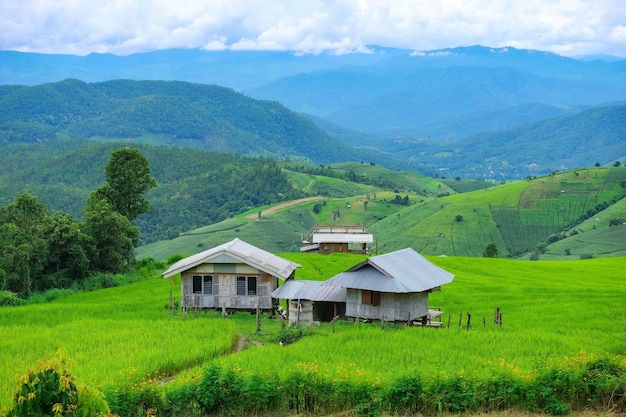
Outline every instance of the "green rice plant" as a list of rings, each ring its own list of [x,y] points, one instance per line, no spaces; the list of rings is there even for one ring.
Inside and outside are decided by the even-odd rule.
[[[86,385],[108,391],[119,386],[141,388],[140,383],[149,379],[160,379],[190,367],[197,366],[229,350],[236,331],[234,322],[215,319],[210,314],[190,315],[174,315],[166,310],[169,291],[178,294],[180,284],[159,278],[119,287],[60,298],[49,303],[0,309],[0,362],[4,364],[0,369],[0,409],[6,407],[20,375],[40,359],[50,357],[59,349],[64,349],[75,364],[73,374]]]

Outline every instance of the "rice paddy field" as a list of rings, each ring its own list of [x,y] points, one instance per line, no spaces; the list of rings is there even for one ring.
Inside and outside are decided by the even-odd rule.
[[[224,320],[217,313],[185,314],[168,312],[169,293],[179,294],[178,282],[154,278],[125,286],[65,297],[46,304],[0,308],[0,382],[0,410],[9,408],[19,377],[32,368],[39,359],[52,357],[61,349],[71,360],[76,381],[99,389],[112,398],[119,398],[119,392],[139,392],[145,389],[166,396],[196,385],[215,369],[225,372],[214,380],[224,382],[225,375],[251,382],[258,389],[271,381],[278,381],[266,395],[285,390],[285,395],[295,395],[296,381],[321,387],[337,387],[353,384],[375,390],[381,387],[395,387],[401,378],[417,378],[431,391],[443,381],[500,381],[503,377],[532,382],[551,369],[559,374],[582,369],[588,364],[606,361],[623,370],[626,366],[626,258],[531,262],[482,258],[430,257],[431,261],[455,274],[455,280],[430,296],[430,305],[443,307],[442,328],[409,327],[403,324],[382,323],[323,323],[310,329],[295,343],[280,345],[277,338],[284,330],[279,320],[263,316],[260,333],[256,331],[256,318],[248,314],[235,314]],[[358,263],[363,258],[338,254],[330,256],[289,253],[281,255],[303,265],[295,277],[302,279],[325,279]],[[495,327],[493,320],[495,307],[501,307],[503,324]],[[295,411],[308,411],[305,400]],[[471,328],[467,329],[468,312],[471,316]],[[463,392],[463,386],[448,390]]]

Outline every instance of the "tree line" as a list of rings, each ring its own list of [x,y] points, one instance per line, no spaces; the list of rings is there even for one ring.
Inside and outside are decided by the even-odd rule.
[[[180,233],[218,222],[256,207],[302,197],[302,193],[291,185],[275,160],[264,157],[253,158],[189,148],[177,148],[134,144],[148,160],[152,174],[160,185],[147,191],[146,197],[154,209],[138,216],[132,223],[140,229],[140,245],[177,237]],[[34,195],[52,211],[63,211],[76,218],[82,218],[85,202],[92,191],[105,181],[104,174],[108,156],[123,144],[106,142],[102,143],[82,140],[58,140],[51,143],[25,144],[8,146],[0,155],[0,206],[10,203],[20,194],[27,193]]]
[[[106,183],[91,193],[83,210],[81,221],[62,211],[50,212],[45,204],[40,202],[37,197],[26,193],[18,195],[15,200],[4,207],[0,207],[0,290],[13,292],[24,297],[53,288],[66,288],[96,272],[119,273],[134,263],[134,249],[139,241],[139,229],[131,223],[137,216],[150,210],[150,205],[143,195],[158,184],[152,176],[148,162],[138,149],[120,148],[112,153],[105,170]]]

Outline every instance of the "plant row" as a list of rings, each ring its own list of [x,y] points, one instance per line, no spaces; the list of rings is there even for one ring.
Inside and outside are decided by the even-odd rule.
[[[338,380],[316,372],[313,363],[283,375],[268,373],[247,374],[240,370],[212,365],[206,367],[201,374],[183,384],[174,384],[165,390],[156,383],[130,389],[116,389],[105,392],[111,411],[124,417],[152,415],[157,416],[243,415],[270,413],[309,413],[320,415],[354,410],[360,415],[379,415],[389,413],[419,413],[430,415],[439,413],[492,412],[512,409],[561,415],[578,410],[599,409],[626,412],[626,376],[624,360],[602,358],[572,369],[544,368],[531,377],[507,373],[494,374],[491,378],[477,378],[463,372],[452,375],[434,375],[430,377],[404,375],[388,383],[361,381],[357,378]]]

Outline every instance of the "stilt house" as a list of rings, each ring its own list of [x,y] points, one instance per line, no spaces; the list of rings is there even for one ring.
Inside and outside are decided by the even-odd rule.
[[[429,310],[428,297],[430,292],[440,290],[440,286],[453,281],[454,275],[433,264],[412,249],[408,248],[394,252],[369,258],[346,271],[323,282],[288,280],[279,288],[273,292],[273,297],[299,301],[300,305],[312,302],[312,319],[323,321],[334,315],[341,315],[347,318],[392,321],[409,321],[424,320],[441,313]]]
[[[163,279],[181,273],[181,308],[186,309],[190,308],[209,309],[223,309],[227,311],[255,311],[257,306],[263,311],[273,311],[279,301],[270,295],[278,286],[278,280],[293,279],[296,270],[300,265],[272,254],[237,238],[229,242],[178,261],[162,274]]]

